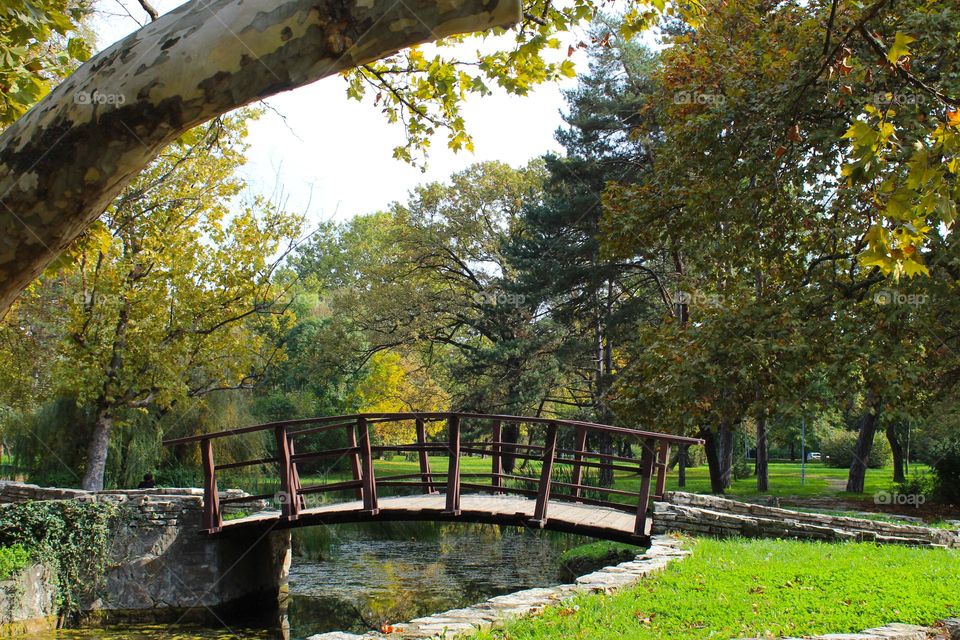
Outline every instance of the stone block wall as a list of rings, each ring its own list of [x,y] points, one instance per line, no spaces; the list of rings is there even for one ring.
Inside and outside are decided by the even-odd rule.
[[[276,605],[281,589],[285,585],[290,561],[290,531],[255,531],[228,533],[212,536],[201,533],[203,513],[202,490],[192,488],[107,491],[94,493],[72,489],[48,488],[13,482],[0,482],[0,504],[38,500],[79,500],[115,503],[119,510],[112,524],[111,546],[108,552],[108,567],[103,582],[84,605],[86,614],[105,618],[149,621],[180,618],[185,615],[209,618],[226,609],[239,609],[251,604],[266,609]],[[246,509],[258,510],[267,506],[261,501],[226,505],[225,514]],[[34,610],[14,609],[12,619],[28,620]],[[237,490],[221,491],[221,499],[245,495]]]
[[[654,504],[653,528],[655,533],[670,531],[681,531],[696,535],[815,539],[835,541],[847,540],[927,546],[960,547],[960,536],[956,531],[842,516],[802,512],[726,499],[715,496],[677,492],[667,492],[665,500]]]
[[[213,536],[202,533],[202,496],[190,495],[111,492],[98,495],[95,499],[117,501],[120,505],[105,583],[86,608],[113,618],[158,619],[178,617],[189,611],[201,615],[229,608],[239,608],[249,603],[275,604],[281,587],[286,581],[290,558],[290,531],[257,531],[230,533]]]
[[[27,566],[23,571],[9,579],[0,582],[0,636],[6,636],[51,630],[57,627],[58,613],[56,607],[56,596],[53,572],[50,568],[42,564]]]

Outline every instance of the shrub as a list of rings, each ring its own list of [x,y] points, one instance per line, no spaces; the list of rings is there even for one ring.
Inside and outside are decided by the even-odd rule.
[[[26,567],[30,560],[30,553],[21,545],[13,545],[8,547],[0,547],[0,580],[5,580],[18,573]]]
[[[923,473],[914,473],[909,476],[905,482],[896,484],[896,493],[913,496],[923,496],[926,500],[933,496],[935,491],[935,484],[934,479]]]
[[[960,439],[952,439],[940,443],[932,448],[932,456],[931,465],[935,471],[934,496],[938,501],[960,505]]]
[[[821,451],[824,463],[828,466],[839,468],[849,468],[853,460],[853,452],[855,448],[858,436],[856,431],[839,429],[821,436]],[[892,453],[888,442],[882,433],[878,432],[875,436],[872,450],[868,460],[868,468],[881,468],[887,466],[892,461]]]

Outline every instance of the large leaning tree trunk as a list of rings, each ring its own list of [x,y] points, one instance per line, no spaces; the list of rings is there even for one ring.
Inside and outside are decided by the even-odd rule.
[[[379,58],[409,46],[456,34],[474,32],[518,22],[521,10],[517,0],[203,0],[191,0],[96,55],[0,135],[0,314],[6,311],[19,293],[93,221],[138,171],[144,168],[166,145],[188,129],[238,107]],[[318,126],[345,126],[320,119]],[[333,149],[318,149],[317,153],[333,153]]]

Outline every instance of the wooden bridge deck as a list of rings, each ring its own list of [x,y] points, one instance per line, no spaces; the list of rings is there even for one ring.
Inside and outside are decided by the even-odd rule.
[[[274,527],[285,528],[329,524],[387,521],[440,521],[485,523],[540,528],[538,524],[531,524],[537,500],[520,496],[465,494],[460,495],[460,513],[455,515],[445,511],[445,496],[441,494],[378,498],[379,511],[375,514],[365,511],[361,501],[331,504],[301,510],[295,519],[286,520],[279,511],[266,511],[242,518],[224,521],[219,534],[227,534],[240,529]],[[646,535],[640,536],[634,534],[636,515],[620,510],[574,503],[552,502],[543,528],[598,538],[644,545],[649,542],[650,520],[647,520]]]

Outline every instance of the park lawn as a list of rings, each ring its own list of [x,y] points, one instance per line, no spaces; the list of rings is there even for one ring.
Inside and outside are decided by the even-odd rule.
[[[799,462],[770,462],[769,467],[769,491],[765,494],[758,492],[756,486],[756,476],[751,476],[733,481],[732,487],[725,492],[728,496],[754,497],[759,495],[772,495],[782,497],[859,497],[889,490],[893,487],[892,468],[867,469],[864,494],[852,494],[845,491],[848,470],[844,468],[831,468],[818,463],[807,463],[806,468],[806,478],[801,485],[801,466]],[[682,490],[694,493],[710,493],[710,484],[707,466],[688,468],[686,487]],[[639,485],[638,476],[619,471],[615,476],[615,488],[636,491]],[[676,468],[668,474],[667,490],[678,490]],[[931,474],[929,468],[923,465],[912,465],[911,475]]]
[[[809,498],[823,497],[844,498],[862,498],[893,489],[892,472],[891,468],[871,469],[867,471],[864,494],[851,494],[844,491],[848,469],[826,467],[818,463],[807,464],[805,482],[801,484],[801,467],[799,462],[772,462],[769,466],[769,491],[763,495]],[[419,462],[396,456],[391,459],[375,459],[375,474],[380,479],[390,476],[419,473]],[[266,475],[255,478],[239,476],[224,478],[222,485],[243,488],[253,494],[274,493],[278,487],[277,479]],[[685,491],[696,493],[710,493],[708,469],[704,466],[688,468]],[[761,495],[756,488],[756,477],[749,476],[735,481],[725,494],[732,497],[756,497]],[[316,474],[301,476],[302,486],[351,480],[350,471],[345,467],[325,476]],[[461,474],[490,473],[491,459],[464,455],[461,459]],[[639,475],[618,471],[615,475],[614,489],[637,491],[639,487]],[[430,456],[431,472],[444,475],[448,467],[448,458],[444,456]],[[409,493],[409,489],[383,487],[380,491],[381,496]],[[668,475],[667,490],[678,490],[676,468]],[[913,465],[910,474],[929,475],[930,470],[922,465]],[[631,502],[630,496],[612,496],[612,501]],[[540,472],[535,464],[526,474],[536,476]],[[489,483],[489,478],[478,478],[476,482]],[[342,498],[351,492],[342,492]]]
[[[893,622],[928,625],[960,613],[960,555],[957,550],[929,549],[856,543],[824,543],[770,540],[703,540],[691,541],[693,555],[633,588],[611,596],[585,595],[545,611],[543,616],[512,621],[503,629],[479,633],[477,639],[543,640],[553,638],[567,640],[635,640],[764,637],[791,637],[829,633],[851,633]]]

